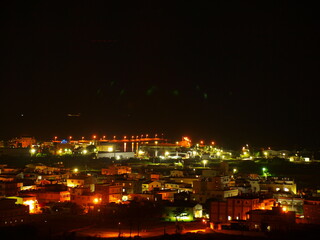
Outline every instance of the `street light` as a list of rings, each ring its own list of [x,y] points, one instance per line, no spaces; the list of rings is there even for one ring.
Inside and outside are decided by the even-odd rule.
[[[205,167],[208,162],[208,160],[203,160],[202,162],[204,166]]]

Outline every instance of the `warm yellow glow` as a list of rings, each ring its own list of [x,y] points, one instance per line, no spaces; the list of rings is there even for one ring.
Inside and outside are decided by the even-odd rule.
[[[221,154],[221,152],[217,152],[217,156],[220,156]]]
[[[85,148],[83,151],[83,154],[87,154],[88,152]]]
[[[36,153],[36,149],[32,148],[31,150],[30,148],[30,152],[31,154],[35,154]]]
[[[113,152],[113,147],[108,147],[108,152]]]
[[[23,204],[29,206],[29,212],[31,213],[35,213],[36,211],[36,201],[32,200],[26,200],[28,201],[24,201]]]
[[[155,141],[155,144],[158,144],[158,141]]]
[[[72,171],[75,173],[79,173],[77,172],[79,171],[78,168],[76,168]]]
[[[208,160],[203,160],[202,162],[204,166],[205,167],[208,162]]]
[[[165,156],[168,156],[169,154],[169,152],[167,150],[165,153]]]
[[[286,207],[282,207],[282,211],[285,212],[287,212],[287,208]]]
[[[182,138],[184,139],[184,140],[189,142],[191,140],[187,137]]]
[[[94,204],[98,204],[99,203],[99,199],[98,198],[94,198],[93,201]]]
[[[96,139],[96,135],[95,136],[94,134],[93,139]]]

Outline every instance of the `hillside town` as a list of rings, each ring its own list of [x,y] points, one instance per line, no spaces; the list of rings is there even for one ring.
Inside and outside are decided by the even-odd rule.
[[[268,167],[263,167],[257,171],[242,167],[241,164],[266,164],[274,162],[304,166],[318,163],[312,157],[284,150],[276,151],[269,149],[263,150],[259,153],[253,151],[247,144],[235,156],[235,152],[217,147],[215,143],[206,144],[202,141],[194,143],[187,137],[172,143],[162,137],[151,137],[146,135],[137,137],[107,140],[104,136],[99,140],[95,135],[89,140],[60,139],[55,138],[47,142],[39,142],[31,137],[22,137],[3,142],[0,151],[1,162],[0,167],[0,225],[1,229],[28,224],[39,226],[44,232],[44,236],[61,236],[75,228],[92,225],[107,226],[119,237],[144,236],[158,226],[162,226],[155,235],[188,233],[189,232],[219,233],[262,237],[269,233],[290,232],[320,224],[320,192],[317,187],[301,188],[296,180],[290,176],[278,176],[269,171]],[[75,226],[64,224],[59,233],[52,221],[72,218]],[[100,230],[100,237],[110,237],[110,230]],[[90,232],[83,231],[76,234],[90,235]]]

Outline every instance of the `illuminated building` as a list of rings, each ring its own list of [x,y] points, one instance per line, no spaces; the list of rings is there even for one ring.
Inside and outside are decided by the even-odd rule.
[[[123,191],[123,187],[121,184],[115,185],[117,184],[96,184],[95,189],[96,191],[94,192],[101,194],[102,198],[102,203],[111,203],[113,202],[118,203],[122,201]]]
[[[9,143],[10,145],[15,147],[16,148],[29,148],[34,145],[36,144],[36,142],[35,138],[27,136],[23,136],[21,137],[15,138],[10,140]]]
[[[250,230],[259,231],[269,232],[270,231],[275,231],[279,232],[284,231],[289,231],[294,229],[295,225],[296,217],[295,212],[291,211],[287,211],[282,208],[283,207],[278,206],[277,207],[273,207],[272,210],[262,210],[260,209],[252,210],[247,213],[248,217],[247,223]]]
[[[36,213],[40,213],[40,211],[37,199],[35,196],[21,195],[23,196],[16,196],[8,197],[8,199],[14,199],[16,200],[16,204],[21,204],[29,207],[29,213],[33,214]]]
[[[259,209],[271,209],[275,201],[274,199],[260,199],[254,196],[236,196],[234,197],[230,197],[223,201],[212,201],[210,204],[210,218],[211,222],[220,222],[224,223],[233,220],[247,220],[247,212],[252,210]]]
[[[267,180],[263,180],[259,182],[260,188],[261,191],[266,192],[275,192],[282,191],[290,193],[296,194],[296,185],[293,179],[283,178],[270,178],[270,176]]]

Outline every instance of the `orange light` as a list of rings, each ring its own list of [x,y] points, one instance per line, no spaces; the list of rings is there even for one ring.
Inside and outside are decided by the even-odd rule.
[[[213,141],[210,143],[213,145],[216,143]]]
[[[285,212],[287,212],[287,208],[286,207],[282,207],[282,211]]]
[[[54,139],[57,140],[57,136],[55,136]]]
[[[107,136],[103,136],[103,139],[107,138],[105,137]]]
[[[70,141],[72,138],[72,136],[69,136]]]
[[[99,199],[98,198],[94,198],[93,201],[94,205],[95,204],[99,203]]]
[[[200,144],[204,144],[204,141],[200,141]]]
[[[96,139],[96,135],[93,135],[93,139]]]

